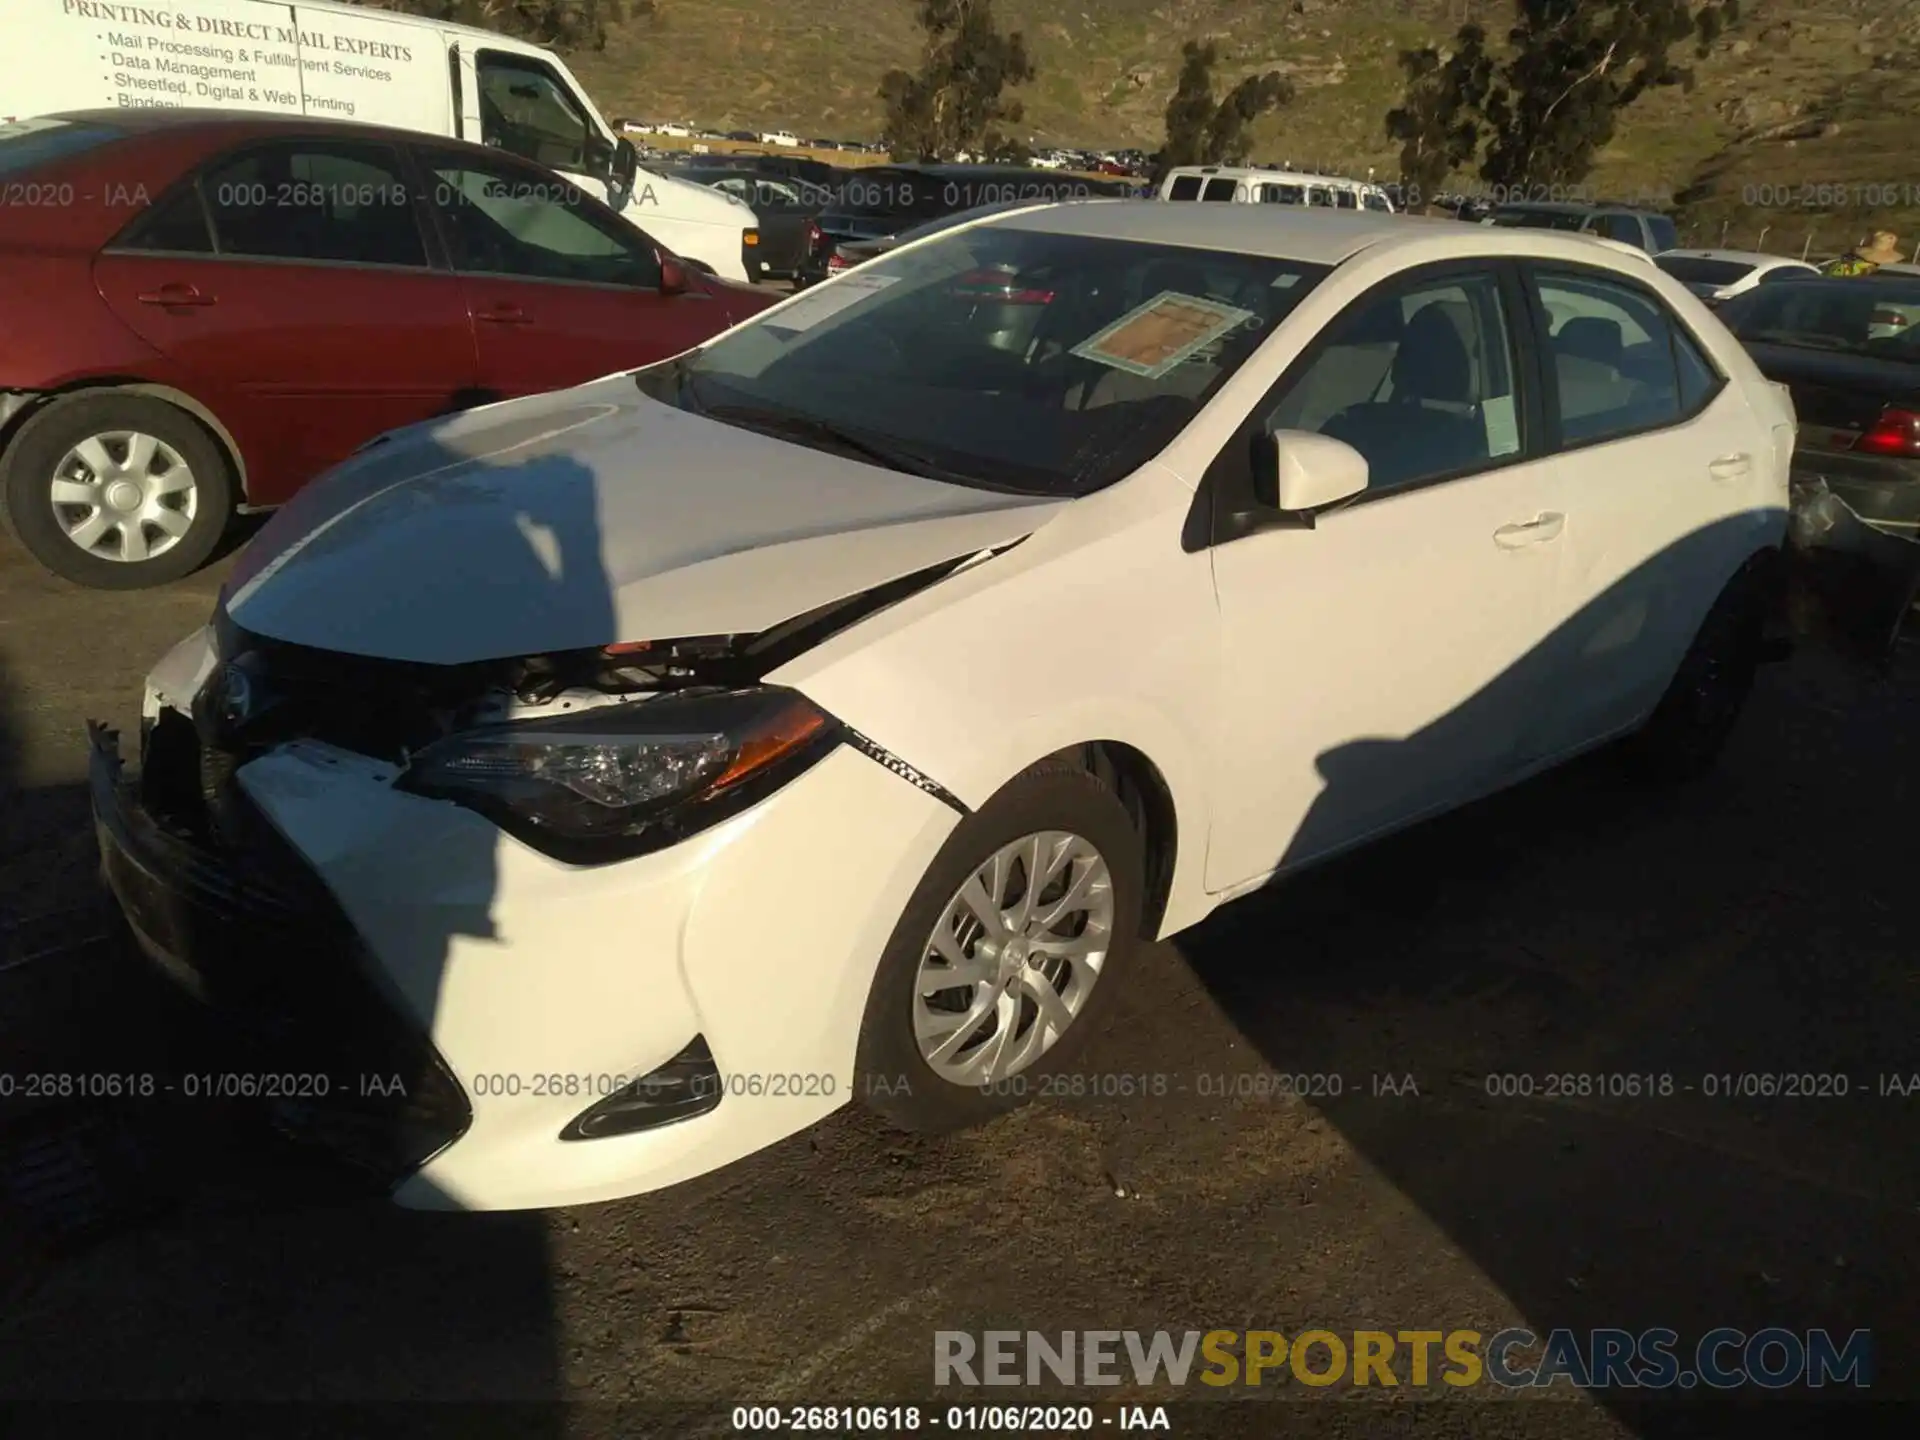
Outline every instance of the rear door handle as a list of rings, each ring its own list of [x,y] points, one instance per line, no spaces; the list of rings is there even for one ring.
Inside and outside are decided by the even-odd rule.
[[[203,294],[193,285],[175,283],[163,285],[156,290],[139,293],[136,297],[139,303],[170,308],[179,307],[207,307],[216,303],[216,297]]]
[[[1564,528],[1565,515],[1557,512],[1545,512],[1528,522],[1510,524],[1495,530],[1493,539],[1503,548],[1515,549],[1552,540],[1558,537]]]
[[[1739,478],[1750,473],[1752,468],[1752,458],[1749,454],[1742,452],[1721,457],[1710,463],[1709,474],[1716,480],[1724,481]]]
[[[486,323],[514,325],[522,325],[531,323],[531,317],[517,305],[502,304],[478,313],[475,318]]]

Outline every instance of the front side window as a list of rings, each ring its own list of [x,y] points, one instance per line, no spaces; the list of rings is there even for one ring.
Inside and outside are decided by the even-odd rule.
[[[592,127],[574,95],[550,68],[530,59],[483,51],[476,61],[483,142],[552,169],[585,171]]]
[[[660,278],[658,258],[644,236],[575,187],[551,175],[512,164],[477,160],[465,153],[430,152],[423,155],[432,206],[446,229],[456,269],[468,273],[627,287],[657,286]]]
[[[1633,216],[1615,213],[1597,217],[1596,227],[1605,238],[1641,247],[1642,239],[1639,223]]]
[[[1358,202],[1353,191],[1342,189],[1333,192],[1336,207],[1343,209],[1358,209]]]
[[[684,362],[640,375],[646,394],[721,419],[956,483],[1051,496],[1082,495],[1118,480],[1164,449],[1326,272],[1326,267],[1274,258],[1022,229],[1017,222],[960,230],[870,261],[858,271],[726,335]]]
[[[1439,278],[1367,296],[1332,323],[1304,368],[1290,378],[1265,418],[1266,430],[1308,430],[1349,444],[1369,460],[1368,494],[1472,471],[1521,451],[1521,441],[1510,323],[1495,276],[1483,273]]]
[[[411,193],[395,151],[386,146],[336,141],[304,141],[255,147],[210,168],[198,181],[220,254],[241,257],[425,268],[428,263]]]
[[[1379,212],[1389,212],[1391,207],[1386,196],[1379,192],[1368,191],[1364,196],[1364,207],[1369,210]]]
[[[1304,191],[1302,186],[1289,184],[1266,184],[1261,187],[1261,202],[1269,204],[1280,204],[1297,206],[1304,203]]]
[[[1571,445],[1599,441],[1678,422],[1686,414],[1676,353],[1675,323],[1658,302],[1634,288],[1604,279],[1555,274],[1539,276],[1536,289],[1550,324],[1551,372],[1557,391],[1563,440]]]

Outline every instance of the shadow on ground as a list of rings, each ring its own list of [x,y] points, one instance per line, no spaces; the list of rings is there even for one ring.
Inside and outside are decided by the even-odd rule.
[[[1769,674],[1719,770],[1676,790],[1635,783],[1613,749],[1234,904],[1176,942],[1204,986],[1273,1074],[1295,1077],[1366,1164],[1423,1213],[1520,1313],[1530,1332],[1673,1329],[1681,1370],[1693,1370],[1693,1345],[1714,1329],[1873,1332],[1872,1398],[1914,1401],[1919,1344],[1920,1094],[1906,1095],[1920,1069],[1920,932],[1911,865],[1920,685],[1910,656],[1882,675],[1819,649]],[[1428,730],[1393,744],[1362,742],[1321,757],[1325,786],[1300,834],[1338,840],[1345,788],[1369,800],[1475,734],[1512,731],[1524,707],[1549,700],[1555,651],[1578,651],[1604,632],[1616,595]],[[1612,1388],[1593,1395],[1643,1437],[1690,1433],[1702,1416],[1680,1394]],[[1421,1316],[1403,1321],[1447,1329],[1473,1317]],[[1792,1399],[1864,1397],[1846,1386]]]

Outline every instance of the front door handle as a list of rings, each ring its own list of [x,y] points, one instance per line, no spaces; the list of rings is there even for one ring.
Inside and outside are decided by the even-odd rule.
[[[487,323],[513,325],[522,325],[532,323],[530,316],[516,304],[501,304],[476,314],[475,319]]]
[[[1727,481],[1742,477],[1750,473],[1752,468],[1752,456],[1743,452],[1723,456],[1710,463],[1709,474],[1717,481]]]
[[[216,304],[216,297],[203,294],[195,286],[179,283],[164,284],[156,290],[139,293],[136,297],[139,303],[167,308],[186,307],[206,307]]]
[[[1496,530],[1493,538],[1502,548],[1515,549],[1552,540],[1558,537],[1564,528],[1565,516],[1557,512],[1544,512],[1529,522],[1509,524]]]

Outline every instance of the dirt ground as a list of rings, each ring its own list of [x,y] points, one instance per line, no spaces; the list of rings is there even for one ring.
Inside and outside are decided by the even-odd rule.
[[[1679,794],[1633,788],[1606,755],[1227,909],[1198,930],[1144,951],[1088,1074],[1165,1077],[1166,1094],[1037,1104],[978,1131],[932,1140],[897,1136],[854,1109],[691,1187],[577,1211],[448,1217],[328,1198],[319,1172],[211,1105],[0,1104],[0,1412],[72,1421],[78,1401],[464,1402],[458,1433],[724,1433],[732,1404],[932,1400],[932,1332],[943,1329],[1578,1329],[1873,1331],[1873,1398],[1898,1401],[1909,1434],[1920,1384],[1920,1099],[1883,1094],[1884,1077],[1920,1073],[1920,941],[1911,832],[1920,756],[1920,664],[1878,680],[1807,650],[1768,672],[1720,772]],[[83,720],[135,721],[140,675],[167,645],[205,618],[226,565],[158,592],[91,594],[53,580],[0,540],[0,1072],[125,1069],[180,1062],[200,1040],[117,944],[96,898],[83,777]],[[1246,1399],[1173,1410],[1174,1433],[1665,1436],[1708,1432],[1694,1396],[1555,1388],[1543,1393],[1310,1390],[1289,1380]],[[1488,1075],[1672,1075],[1667,1098],[1544,1100],[1490,1095]],[[1710,1099],[1708,1075],[1843,1074],[1846,1098]],[[272,1432],[372,1433],[371,1412],[279,1407]],[[1304,1103],[1259,1076],[1340,1076],[1342,1095]],[[1808,1434],[1853,1432],[1857,1414],[1802,1418]],[[939,1404],[1034,1396],[944,1392]]]

